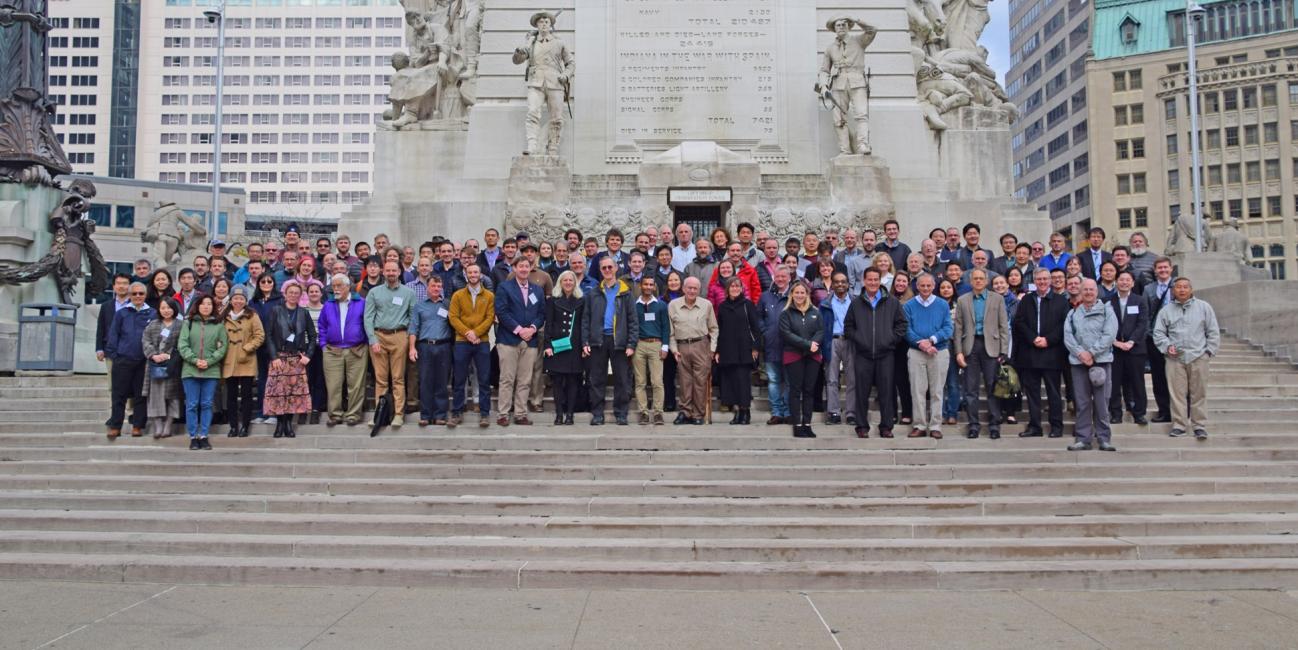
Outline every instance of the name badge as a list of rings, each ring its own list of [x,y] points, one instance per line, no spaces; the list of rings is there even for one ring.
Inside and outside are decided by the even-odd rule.
[[[529,294],[529,299],[530,303],[534,305],[537,304],[538,300],[536,294]]]
[[[161,338],[165,339],[169,337],[171,332],[170,328],[165,328],[160,331]]]
[[[286,342],[291,343],[295,342],[295,334],[289,334],[286,338]]]
[[[1133,305],[1127,307],[1126,313],[1129,315],[1138,315],[1140,312],[1139,307]]]
[[[448,317],[448,311],[444,308],[440,308],[437,310],[437,314],[439,317],[446,318]]]
[[[646,322],[652,322],[656,321],[656,313],[646,313],[644,316]]]
[[[393,296],[392,300],[392,304],[398,306],[402,306],[404,303],[404,299],[399,296]]]
[[[1036,291],[1036,285],[1032,283],[1029,283],[1026,288],[1027,292],[1031,293]]]

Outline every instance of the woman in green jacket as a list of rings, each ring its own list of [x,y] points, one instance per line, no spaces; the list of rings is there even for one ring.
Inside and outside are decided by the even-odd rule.
[[[228,348],[228,337],[214,299],[208,295],[203,295],[192,305],[189,316],[183,325],[177,347],[184,363],[181,374],[185,397],[187,431],[191,440],[190,449],[212,449],[207,435],[211,424],[214,394],[221,378],[222,363]]]

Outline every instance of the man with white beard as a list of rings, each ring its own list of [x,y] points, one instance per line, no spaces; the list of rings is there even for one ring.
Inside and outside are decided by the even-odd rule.
[[[1149,249],[1147,236],[1142,232],[1136,231],[1129,237],[1130,259],[1129,264],[1136,281],[1138,288],[1142,288],[1146,284],[1154,280],[1154,269],[1155,261],[1160,256]]]

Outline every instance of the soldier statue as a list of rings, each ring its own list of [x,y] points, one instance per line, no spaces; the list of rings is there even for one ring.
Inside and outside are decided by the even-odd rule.
[[[515,49],[512,60],[516,64],[527,63],[525,78],[527,86],[528,109],[526,121],[526,146],[524,154],[529,155],[543,152],[547,155],[558,155],[564,119],[563,112],[571,97],[571,80],[574,69],[574,57],[564,42],[553,33],[555,15],[543,11],[533,15],[530,20],[533,30],[527,36],[523,45]],[[543,109],[548,109],[548,129],[542,150],[541,126]]]
[[[869,82],[864,64],[864,52],[876,36],[877,28],[859,20],[843,17],[828,21],[827,28],[836,34],[836,39],[827,46],[823,57],[815,90],[831,107],[841,154],[858,154],[869,155],[871,151],[869,132]],[[861,33],[852,36],[851,31],[854,26],[861,27]]]

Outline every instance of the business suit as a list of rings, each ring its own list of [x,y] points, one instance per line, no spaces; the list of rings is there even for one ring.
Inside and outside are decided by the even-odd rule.
[[[996,382],[1000,359],[1007,356],[1009,351],[1009,324],[1004,298],[985,288],[981,297],[975,292],[966,293],[957,300],[954,326],[957,353],[963,354],[965,362],[964,395],[969,424],[967,437],[976,438],[980,430],[978,397],[980,382],[985,388],[988,396],[989,430],[993,438],[999,438],[1001,411],[999,401],[991,397]],[[982,332],[978,334],[975,313],[975,298],[985,301]]]
[[[1115,296],[1109,303],[1117,318],[1119,326],[1116,341],[1123,342],[1131,341],[1135,344],[1129,352],[1114,348],[1114,361],[1112,367],[1113,378],[1109,404],[1110,420],[1116,423],[1120,420],[1124,403],[1133,417],[1143,420],[1147,407],[1147,396],[1144,383],[1144,369],[1147,357],[1147,342],[1151,329],[1148,301],[1133,291],[1128,295],[1125,308],[1120,304],[1121,296]]]
[[[525,289],[515,278],[507,278],[505,282],[498,284],[494,296],[494,307],[497,321],[496,338],[500,367],[498,405],[499,425],[508,426],[511,409],[516,421],[525,420],[527,415],[527,399],[530,392],[532,370],[535,364],[540,338],[540,329],[545,323],[545,302],[542,290],[539,286],[528,282]],[[538,330],[528,341],[524,341],[517,331],[534,326]]]
[[[1099,281],[1099,268],[1103,263],[1112,259],[1112,254],[1107,251],[1100,251],[1100,257],[1099,264],[1096,264],[1092,249],[1088,248],[1084,250],[1076,255],[1081,264],[1083,277],[1089,278]]]
[[[1165,357],[1153,342],[1152,335],[1152,326],[1162,308],[1172,300],[1170,278],[1166,287],[1161,287],[1155,278],[1144,285],[1143,296],[1147,303],[1149,315],[1150,333],[1146,340],[1146,351],[1149,363],[1151,381],[1157,410],[1155,420],[1170,421],[1170,393],[1166,370]]]
[[[1022,390],[1028,402],[1029,421],[1025,434],[1040,435],[1044,432],[1041,425],[1041,386],[1044,381],[1047,400],[1050,435],[1057,438],[1063,434],[1063,398],[1060,391],[1061,375],[1066,363],[1063,345],[1064,325],[1069,309],[1068,299],[1049,291],[1043,299],[1035,293],[1024,295],[1012,322],[1013,350],[1013,364],[1019,373]],[[1033,343],[1038,336],[1046,339],[1046,347],[1038,348]]]

